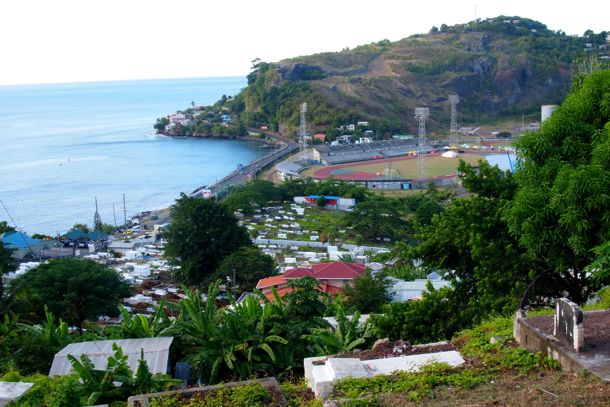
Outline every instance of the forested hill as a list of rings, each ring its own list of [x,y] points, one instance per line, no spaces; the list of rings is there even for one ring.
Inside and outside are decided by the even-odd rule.
[[[460,95],[459,118],[462,125],[499,121],[539,113],[540,105],[561,103],[570,88],[572,62],[587,55],[585,49],[589,43],[594,55],[605,51],[606,33],[596,34],[588,31],[584,37],[574,37],[547,29],[544,24],[524,18],[503,16],[492,19],[452,26],[433,27],[429,33],[410,37],[394,42],[385,40],[355,48],[288,59],[275,63],[256,62],[248,79],[249,84],[232,103],[231,109],[249,126],[269,125],[273,129],[280,129],[287,133],[294,132],[298,124],[300,103],[308,102],[308,119],[314,130],[352,120],[368,120],[387,132],[399,129],[413,132],[417,129],[411,113],[416,106],[429,106],[431,110],[430,127],[434,130],[448,127],[450,111],[447,100],[449,94],[456,93]]]

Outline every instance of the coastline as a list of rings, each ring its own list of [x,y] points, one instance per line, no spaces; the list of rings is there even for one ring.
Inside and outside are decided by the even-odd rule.
[[[197,138],[246,141],[255,142],[269,146],[273,144],[282,146],[278,151],[270,151],[264,156],[245,165],[242,170],[234,170],[219,180],[214,184],[209,186],[198,186],[188,195],[191,197],[203,198],[201,191],[207,188],[211,190],[214,196],[218,193],[223,191],[223,186],[233,179],[236,184],[247,180],[247,172],[251,170],[256,174],[265,170],[277,162],[294,153],[298,148],[297,144],[280,139],[272,134],[268,134],[272,141],[255,138],[251,136],[245,137],[233,137],[177,136],[169,135],[158,131],[156,134],[168,137],[185,139],[192,138]],[[141,224],[145,225],[166,224],[170,219],[170,210],[173,203],[163,206],[158,209],[146,210],[135,214],[132,218],[136,218],[140,220]],[[158,218],[154,220],[150,219],[154,214]]]

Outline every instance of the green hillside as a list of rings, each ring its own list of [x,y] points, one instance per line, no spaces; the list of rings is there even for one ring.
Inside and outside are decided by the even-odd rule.
[[[357,120],[370,120],[378,134],[396,131],[416,131],[416,122],[411,118],[415,106],[429,106],[432,112],[429,127],[433,130],[443,130],[448,127],[450,111],[447,99],[450,93],[460,94],[459,123],[465,125],[497,122],[537,114],[541,104],[556,104],[561,102],[570,88],[572,62],[589,54],[584,51],[586,44],[591,44],[592,53],[607,52],[598,46],[605,44],[606,35],[589,33],[586,37],[574,37],[548,30],[544,24],[524,18],[502,17],[460,25],[435,27],[427,34],[413,36],[394,42],[385,40],[355,48],[288,59],[275,63],[255,62],[246,87],[231,103],[231,108],[247,126],[271,125],[271,129],[293,134],[298,124],[300,103],[308,102],[308,119],[315,131]]]

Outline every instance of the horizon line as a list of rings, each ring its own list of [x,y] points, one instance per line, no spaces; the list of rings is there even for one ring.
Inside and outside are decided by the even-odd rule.
[[[0,83],[0,87],[11,87],[30,86],[53,85],[75,85],[84,84],[103,83],[107,83],[145,81],[177,80],[199,79],[210,78],[234,78],[241,77],[246,78],[247,74],[242,75],[219,75],[201,76],[167,77],[144,78],[130,79],[98,79],[88,80],[68,81],[46,82],[35,82],[13,83]]]

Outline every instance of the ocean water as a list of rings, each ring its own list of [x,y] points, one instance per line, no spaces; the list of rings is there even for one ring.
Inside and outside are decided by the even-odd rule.
[[[97,196],[100,215],[105,223],[114,223],[113,204],[116,210],[117,223],[123,223],[122,193],[126,198],[127,217],[144,210],[158,209],[170,205],[182,192],[189,193],[199,186],[212,183],[236,168],[237,164],[251,162],[263,153],[256,143],[241,141],[198,139],[175,139],[154,134],[152,128],[157,118],[188,107],[192,101],[199,105],[212,104],[224,94],[233,95],[246,85],[245,77],[209,78],[15,86],[0,86],[0,198],[19,227],[29,233],[64,233],[76,222],[92,224]],[[0,219],[10,221],[4,208],[0,206]]]

